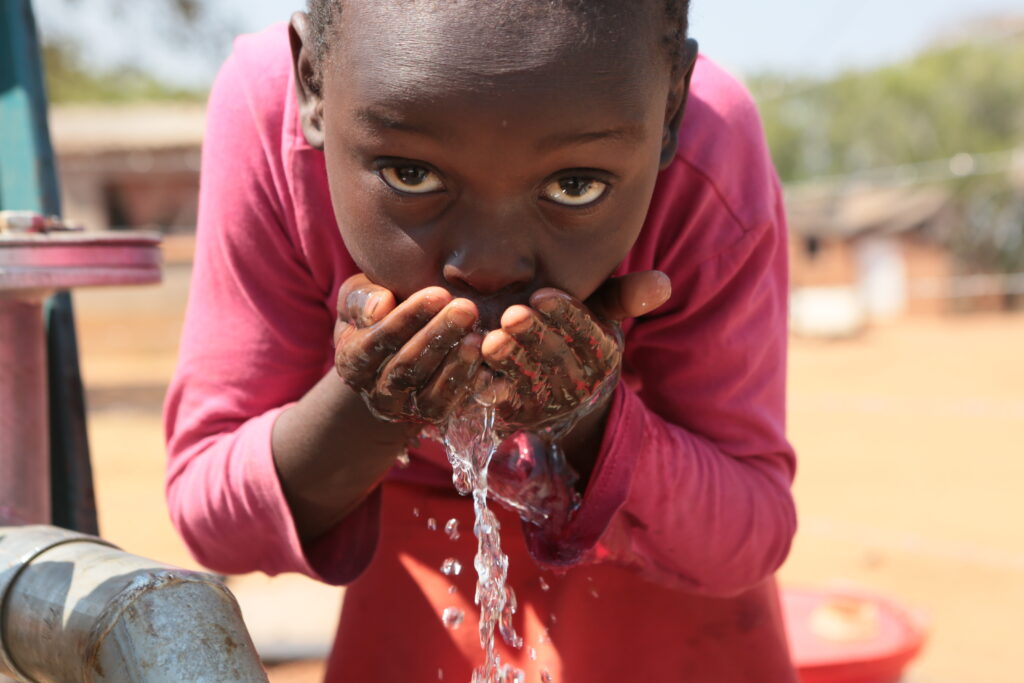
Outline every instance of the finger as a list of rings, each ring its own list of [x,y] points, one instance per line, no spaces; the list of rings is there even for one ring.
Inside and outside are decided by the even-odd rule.
[[[628,274],[621,277],[609,279],[586,301],[586,305],[596,314],[606,320],[618,322],[627,318],[636,317],[652,312],[668,300],[672,292],[671,281],[668,276],[660,271],[653,270]]]
[[[569,344],[565,334],[559,329],[550,327],[537,311],[525,306],[517,305],[506,310],[501,319],[501,328],[512,337],[532,358],[545,367],[556,367],[569,376],[579,376],[580,361]]]
[[[348,343],[337,345],[335,359],[337,368],[349,382],[361,387],[369,386],[377,375],[382,364],[394,354],[451,301],[451,295],[441,287],[431,287],[413,294],[379,322],[350,336]]]
[[[552,289],[539,290],[531,298],[531,302],[549,325],[561,331],[567,344],[579,360],[584,376],[589,377],[606,374],[607,370],[617,364],[621,351],[619,340],[611,330],[599,322],[591,311],[576,299],[561,291]]]
[[[454,346],[470,332],[477,319],[476,305],[465,299],[456,299],[450,303],[401,347],[382,368],[379,374],[378,385],[383,393],[406,394],[413,391],[419,391],[437,371]]]
[[[517,341],[503,329],[490,331],[484,339],[481,350],[484,361],[493,369],[504,376],[507,381],[513,383],[511,395],[528,400],[531,404],[543,406],[550,403],[552,389],[544,379],[544,370],[541,364],[529,355]]]
[[[440,370],[421,392],[418,397],[418,405],[425,420],[436,423],[443,419],[458,403],[462,398],[473,390],[473,380],[482,360],[480,349],[483,337],[476,333],[471,333],[460,340],[456,347],[450,351]]]
[[[394,309],[396,303],[394,295],[391,291],[372,282],[363,274],[359,273],[348,278],[339,289],[337,300],[337,307],[338,319],[353,324],[357,327],[367,327],[378,322]]]

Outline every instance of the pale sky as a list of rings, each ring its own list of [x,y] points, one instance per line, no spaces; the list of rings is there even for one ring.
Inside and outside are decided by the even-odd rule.
[[[1002,13],[1024,14],[1024,0],[783,0],[691,0],[691,34],[700,41],[703,51],[739,75],[767,70],[822,75],[848,68],[877,64],[909,56],[935,36],[973,18]],[[163,18],[154,13],[155,2],[121,1],[123,15],[113,21],[127,30],[113,31],[109,7],[119,4],[110,0],[36,0],[34,4],[42,32],[71,34],[86,47],[89,59],[101,64],[123,61],[140,65],[175,83],[197,85],[209,82],[230,44],[226,35],[220,54],[202,55],[177,52],[171,45],[158,46]],[[213,19],[237,32],[251,32],[288,17],[304,0],[206,0]]]

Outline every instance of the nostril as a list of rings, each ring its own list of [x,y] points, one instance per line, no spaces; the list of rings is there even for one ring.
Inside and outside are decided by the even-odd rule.
[[[533,267],[523,259],[517,262],[510,259],[501,263],[488,267],[482,266],[469,269],[450,263],[444,266],[442,275],[445,281],[456,289],[485,296],[490,296],[507,291],[511,292],[523,288],[533,280]]]

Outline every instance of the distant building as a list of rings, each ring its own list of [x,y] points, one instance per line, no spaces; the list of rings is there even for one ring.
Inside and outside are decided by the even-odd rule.
[[[921,175],[868,180],[842,179],[825,180],[787,187],[786,203],[790,232],[792,311],[791,321],[794,331],[819,336],[841,336],[855,333],[868,324],[910,314],[973,310],[999,310],[1024,290],[1024,275],[974,272],[958,261],[947,245],[949,236],[965,228],[964,208],[955,200],[956,185],[945,181],[976,174],[1003,176],[1011,186],[1024,188],[1024,150],[973,156],[960,153],[950,160],[920,164]]]
[[[198,104],[161,104],[55,106],[50,113],[50,131],[57,158],[64,216],[91,229],[147,228],[167,233],[192,232],[196,223],[200,153],[205,121],[205,108]]]

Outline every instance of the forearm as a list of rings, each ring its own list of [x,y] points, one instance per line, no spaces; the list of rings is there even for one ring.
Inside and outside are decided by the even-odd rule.
[[[274,462],[300,537],[305,540],[313,539],[330,529],[355,509],[382,479],[410,438],[419,431],[419,425],[386,422],[375,417],[366,406],[361,396],[345,384],[332,369],[301,399],[277,418],[272,431],[272,446]]]

